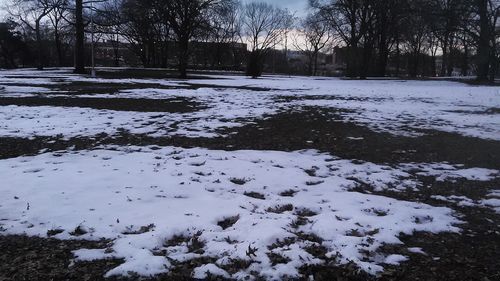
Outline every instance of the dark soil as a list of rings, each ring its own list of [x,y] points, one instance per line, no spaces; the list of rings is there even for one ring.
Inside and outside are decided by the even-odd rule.
[[[178,71],[174,69],[151,69],[125,68],[121,68],[118,70],[114,70],[98,69],[96,72],[96,77],[100,78],[109,79],[126,79],[130,78],[137,79],[178,79],[179,75]],[[223,71],[217,72],[211,71],[209,72],[200,70],[200,71],[192,70],[188,73],[189,79],[202,79],[207,80],[215,78],[206,75],[223,75],[228,73]],[[237,75],[240,73],[231,72],[231,75]]]
[[[197,147],[228,150],[245,149],[292,151],[302,149],[317,149],[343,158],[391,164],[406,162],[425,162],[446,161],[467,166],[500,169],[500,142],[435,131],[427,131],[425,136],[413,138],[396,136],[386,133],[377,133],[363,126],[348,122],[331,120],[341,120],[337,112],[307,108],[301,111],[284,112],[242,127],[229,129],[223,132],[229,137],[207,138],[167,137],[155,138],[142,135],[133,135],[123,131],[113,136],[102,134],[97,136],[64,140],[59,137],[37,137],[33,139],[15,138],[0,138],[0,158],[6,158],[39,153],[43,148],[49,151],[72,149],[91,149],[104,144]],[[481,199],[491,188],[498,188],[500,181],[480,182],[461,180],[454,182],[438,182],[431,178],[419,177],[425,186],[421,192],[382,192],[377,194],[405,200],[422,202],[437,206],[448,206],[463,215],[462,233],[443,233],[439,234],[419,233],[409,236],[401,235],[404,246],[386,245],[382,250],[387,253],[398,253],[410,256],[408,261],[397,267],[389,267],[377,280],[500,280],[500,216],[489,209],[465,207],[432,199],[431,195],[463,195],[473,199]],[[92,242],[64,241],[16,236],[0,236],[0,280],[100,280],[105,272],[121,261],[115,260],[100,261],[89,263],[77,263],[71,267],[67,267],[72,256],[70,251]],[[329,265],[303,267],[304,281],[311,275],[317,280],[376,280],[360,271],[353,265],[338,266],[333,263]],[[168,275],[157,276],[154,280],[189,280],[192,269],[206,260],[196,260],[181,264]],[[427,255],[408,253],[406,247],[421,247]],[[358,191],[363,192],[374,191],[361,184]],[[236,263],[230,270],[245,267]],[[282,196],[294,196],[293,191]],[[285,211],[292,210],[288,206]],[[127,280],[137,280],[133,277]]]
[[[124,83],[102,82],[75,81],[52,84],[31,84],[28,79],[26,82],[2,82],[0,85],[20,86],[27,87],[33,87],[33,91],[32,94],[37,94],[44,96],[50,96],[51,94],[66,95],[84,95],[107,94],[116,94],[121,91],[136,89],[146,89],[150,88],[159,89],[168,89],[191,88],[187,85],[184,87],[163,85],[156,83]],[[54,92],[53,93],[45,92],[38,93],[36,88],[46,88]]]
[[[186,80],[176,81],[178,85],[165,85],[156,83],[152,81],[149,83],[120,83],[109,80],[111,82],[101,82],[75,81],[65,82],[64,80],[58,81],[65,83],[47,84],[31,84],[27,78],[26,82],[21,82],[17,81],[13,82],[4,82],[0,83],[0,87],[3,85],[29,87],[33,87],[33,90],[32,94],[38,94],[41,96],[50,96],[51,94],[64,95],[85,95],[108,94],[112,95],[117,94],[121,91],[136,89],[198,89],[202,88],[225,89],[237,89],[253,91],[269,91],[273,90],[272,88],[249,86],[239,86],[217,85],[206,83],[191,83]],[[46,88],[54,92],[37,92],[36,88]]]
[[[14,105],[21,106],[47,106],[70,107],[76,107],[122,111],[153,112],[179,112],[181,113],[197,111],[201,106],[200,104],[191,99],[178,97],[169,99],[144,99],[140,98],[136,99],[124,98],[83,98],[61,97],[52,97],[48,98],[42,97],[0,97],[0,106]]]
[[[92,137],[80,137],[67,140],[51,137],[37,137],[33,139],[15,138],[0,138],[0,159],[28,154],[35,154],[42,149],[46,149],[50,151],[61,150],[74,146],[78,149],[90,149],[96,146],[106,144],[129,145],[136,145],[140,146],[149,145],[189,147],[204,147],[212,149],[233,150],[242,149],[292,151],[304,149],[317,149],[343,158],[363,160],[378,163],[396,164],[404,162],[437,162],[446,161],[471,167],[479,167],[500,169],[500,142],[464,136],[458,134],[435,131],[427,131],[426,135],[418,137],[406,137],[396,136],[386,133],[378,133],[358,124],[341,121],[332,121],[332,112],[309,108],[302,111],[290,111],[257,120],[252,124],[241,127],[226,129],[223,133],[229,137],[209,138],[163,137],[151,137],[144,135],[132,135],[124,131],[112,136],[105,134]]]
[[[122,262],[119,260],[102,260],[91,262],[80,262],[70,265],[73,258],[71,251],[83,248],[105,248],[109,242],[105,241],[96,242],[73,240],[62,240],[10,235],[12,236],[0,236],[0,281],[15,280],[31,280],[35,281],[58,280],[104,280],[103,275],[112,268],[117,266]]]
[[[434,234],[425,232],[418,232],[410,236],[402,234],[401,239],[405,244],[404,248],[396,245],[389,245],[384,248],[387,252],[407,255],[411,258],[400,266],[387,269],[381,280],[431,280],[435,281],[446,280],[500,280],[500,232],[498,226],[500,216],[488,209],[467,207],[460,210],[465,216],[461,219],[467,222],[459,227],[463,230],[461,234],[449,233]],[[406,247],[420,247],[427,254],[425,255],[407,252]]]

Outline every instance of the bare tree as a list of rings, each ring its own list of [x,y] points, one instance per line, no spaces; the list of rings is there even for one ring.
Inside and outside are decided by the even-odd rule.
[[[498,18],[500,15],[500,1],[496,0],[476,0],[477,10],[476,10],[478,21],[478,34],[476,35],[477,41],[477,80],[483,82],[490,80],[493,80],[498,68],[498,57],[496,48],[498,36],[497,26]]]
[[[251,2],[245,6],[243,16],[243,38],[250,46],[251,51],[248,59],[247,70],[247,75],[251,76],[254,78],[258,77],[262,74],[263,68],[263,60],[269,49],[281,39],[286,29],[287,12],[264,2]]]
[[[85,34],[85,25],[83,15],[83,0],[75,0],[74,12],[75,20],[74,24],[75,26],[75,41],[74,52],[75,64],[74,73],[81,74],[85,74],[85,52],[84,48]]]
[[[220,0],[169,0],[165,2],[167,14],[166,15],[169,24],[176,37],[176,39],[178,46],[178,68],[181,78],[187,78],[187,71],[189,56],[189,44],[190,40],[203,30],[208,30],[208,13],[211,7],[218,4]]]
[[[415,2],[409,3],[409,9],[412,11],[411,16],[406,17],[402,23],[413,28],[407,28],[402,31],[403,45],[409,57],[409,64],[408,69],[410,77],[417,77],[419,68],[421,61],[421,57],[426,47],[426,41],[430,32],[430,28],[429,23],[426,19],[425,15],[426,9],[423,9],[421,1],[416,0]]]
[[[58,61],[58,65],[61,66],[64,64],[63,51],[61,33],[63,26],[64,21],[63,20],[65,16],[64,14],[67,13],[66,4],[66,0],[55,0],[53,3],[53,7],[52,11],[47,14],[52,24],[54,35],[54,39]]]
[[[320,9],[323,18],[331,25],[337,36],[342,39],[348,50],[347,67],[347,75],[351,77],[360,76],[364,76],[362,72],[366,70],[366,64],[372,51],[373,45],[375,10],[373,0],[346,0],[316,1],[312,0],[310,4],[314,7]]]
[[[56,0],[16,0],[14,4],[16,7],[16,11],[10,11],[11,14],[16,17],[26,25],[26,26],[34,31],[36,36],[37,50],[37,59],[38,69],[43,70],[44,64],[41,31],[41,21],[60,3]]]
[[[298,31],[298,36],[295,37],[294,42],[294,47],[300,50],[306,54],[308,58],[308,73],[313,76],[317,75],[318,63],[318,56],[321,50],[323,50],[332,39],[332,34],[329,27],[325,21],[324,22],[316,12],[306,17]]]
[[[215,44],[215,54],[213,57],[212,66],[218,65],[221,63],[222,49],[222,44],[227,44],[231,45],[231,49],[234,50],[234,43],[237,41],[241,34],[241,21],[240,17],[241,13],[241,4],[236,0],[221,0],[218,5],[213,6],[209,20],[210,30],[207,39]]]

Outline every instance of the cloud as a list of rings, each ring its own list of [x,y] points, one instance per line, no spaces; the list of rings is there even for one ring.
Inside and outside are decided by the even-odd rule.
[[[253,2],[259,2],[259,1],[268,3],[282,8],[286,8],[290,10],[291,12],[295,12],[299,15],[305,14],[308,7],[308,0],[243,0],[244,3]]]

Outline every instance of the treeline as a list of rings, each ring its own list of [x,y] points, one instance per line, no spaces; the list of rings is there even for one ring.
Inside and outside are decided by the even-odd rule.
[[[402,57],[406,57],[406,70],[409,76],[415,77],[419,75],[436,76],[451,76],[454,67],[459,67],[464,76],[473,68],[479,80],[493,79],[498,70],[499,58],[498,42],[499,36],[497,21],[500,14],[500,1],[496,0],[335,0],[331,1],[311,0],[311,5],[317,9],[315,18],[319,18],[327,24],[347,48],[347,60],[346,75],[353,77],[385,76],[390,59],[394,60],[397,75],[401,68]],[[442,59],[440,67],[437,70],[436,59],[439,55]],[[431,58],[427,69],[423,68],[425,58]]]
[[[0,26],[0,66],[36,65],[40,69],[47,65],[74,65],[76,73],[84,73],[89,63],[89,42],[106,39],[113,44],[124,42],[137,57],[144,67],[167,67],[174,56],[181,77],[186,77],[194,42],[209,42],[214,46],[224,46],[236,54],[237,44],[246,43],[248,50],[245,61],[247,74],[254,77],[261,75],[269,55],[276,49],[283,49],[286,63],[288,49],[300,50],[307,62],[307,71],[311,76],[318,73],[320,55],[332,52],[334,46],[338,46],[335,56],[344,66],[344,75],[351,77],[365,78],[369,76],[450,76],[458,69],[463,76],[474,72],[481,81],[493,80],[498,70],[500,53],[498,44],[499,32],[497,21],[500,14],[500,0],[309,0],[308,15],[300,20],[288,11],[263,2],[241,3],[237,0],[14,0],[8,8],[10,20]],[[222,48],[215,48],[206,51],[211,52],[212,65],[221,64]]]

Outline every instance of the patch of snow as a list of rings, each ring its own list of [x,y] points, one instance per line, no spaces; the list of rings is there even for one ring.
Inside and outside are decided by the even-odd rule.
[[[436,177],[436,181],[448,181],[456,179],[464,179],[472,181],[489,181],[499,176],[499,171],[491,169],[481,168],[463,168],[459,165],[453,165],[446,163],[407,163],[398,165],[404,170],[407,171],[411,171],[418,175],[427,176],[431,176]]]
[[[487,199],[485,199],[481,200],[480,204],[494,209],[497,213],[500,213],[500,190],[494,190],[487,195]]]
[[[247,124],[241,119],[254,118],[261,118],[266,114],[274,114],[282,110],[306,106],[339,109],[335,112],[350,122],[363,124],[375,131],[386,132],[396,135],[409,136],[416,136],[424,134],[424,130],[437,130],[488,139],[500,140],[500,115],[494,109],[500,108],[500,89],[496,87],[476,87],[455,82],[433,81],[377,80],[360,81],[342,80],[334,78],[323,78],[272,76],[259,79],[250,79],[243,76],[222,76],[212,75],[210,80],[189,80],[190,84],[199,85],[200,89],[188,89],[182,80],[152,79],[108,79],[84,77],[71,74],[69,69],[44,71],[42,75],[48,77],[34,79],[37,85],[42,86],[49,83],[89,82],[96,83],[133,83],[151,84],[150,89],[137,89],[125,90],[115,95],[92,95],[96,97],[157,98],[163,97],[184,96],[194,97],[207,104],[207,109],[196,112],[196,117],[192,118],[187,115],[180,116],[181,124],[187,122],[197,127],[189,130],[187,125],[176,133],[191,136],[217,136],[216,129],[226,126],[236,126]],[[30,79],[17,78],[8,78],[12,75],[41,75],[36,70],[0,70],[0,84],[17,83],[31,83]],[[30,111],[34,114],[43,110],[36,107],[29,108],[21,107],[15,112],[0,106],[0,115],[16,118]],[[4,94],[21,95],[29,95],[30,91],[37,92],[44,88],[19,86],[10,90],[7,85]],[[20,136],[30,134],[12,124],[0,131],[0,135],[15,132]],[[154,89],[154,84],[178,87],[180,89]],[[59,121],[57,116],[41,120],[53,125]],[[260,87],[269,91],[254,91],[240,87]],[[166,118],[177,118],[176,114],[165,114]],[[281,97],[296,97],[290,101],[279,99]],[[52,126],[48,125],[45,134],[49,134]],[[80,109],[64,109],[78,112]],[[236,88],[218,88],[230,86]],[[200,119],[194,122],[194,118]]]
[[[397,254],[394,254],[387,256],[384,262],[386,264],[395,265],[399,265],[400,263],[405,261],[409,259],[408,258],[402,255]]]
[[[437,195],[432,195],[431,198],[438,200],[457,204],[459,206],[474,207],[478,206],[478,203],[471,199],[465,196],[460,196],[452,195],[445,197],[447,196]]]
[[[226,278],[230,278],[230,276],[227,272],[213,264],[205,264],[194,269],[193,274],[193,278],[198,279],[206,279],[210,276],[220,276]]]
[[[428,255],[421,249],[423,248],[417,247],[412,247],[408,248],[408,251],[412,253],[422,254],[424,255]]]
[[[402,243],[398,238],[399,233],[457,231],[457,220],[451,209],[350,191],[358,182],[354,179],[371,180],[381,185],[399,182],[399,172],[390,173],[370,163],[371,167],[362,167],[347,160],[332,160],[331,156],[313,151],[286,152],[264,151],[240,151],[230,152],[201,149],[117,147],[88,151],[51,153],[0,160],[0,189],[3,199],[0,208],[0,223],[5,233],[47,236],[48,230],[59,229],[64,231],[54,236],[60,239],[114,239],[110,250],[79,250],[74,253],[79,260],[115,257],[124,259],[125,263],[109,271],[107,275],[126,275],[132,271],[145,276],[169,271],[172,261],[185,261],[202,256],[216,257],[215,265],[198,268],[197,275],[207,270],[215,274],[224,274],[215,268],[234,260],[248,261],[250,267],[230,276],[241,280],[255,270],[270,280],[298,276],[298,268],[303,265],[324,262],[305,251],[311,245],[326,247],[329,256],[337,256],[340,263],[353,262],[372,274],[384,269],[382,264],[363,255],[375,251],[384,243]],[[288,262],[272,265],[268,252],[285,257]],[[317,235],[321,241],[303,240],[301,233]],[[203,251],[199,252],[192,250],[195,237]],[[297,223],[301,210],[306,210],[304,223]],[[232,223],[221,228],[220,222],[235,217]],[[184,237],[186,242],[170,243],[176,237]],[[315,167],[316,175],[312,176],[304,171]],[[291,204],[292,209],[277,210],[285,204]],[[277,242],[288,240],[292,242],[269,247]],[[282,196],[283,192],[291,190],[294,195]],[[369,169],[381,172],[367,175]],[[76,227],[84,231],[75,236]]]

